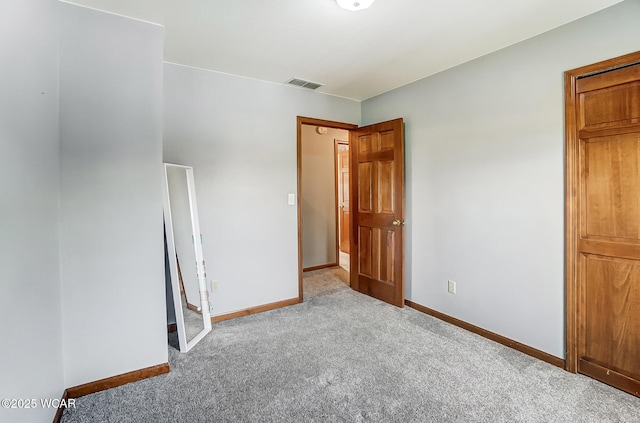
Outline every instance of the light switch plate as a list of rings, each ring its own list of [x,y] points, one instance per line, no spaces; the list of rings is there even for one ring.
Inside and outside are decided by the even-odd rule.
[[[295,194],[293,193],[289,193],[288,196],[288,205],[295,205]]]

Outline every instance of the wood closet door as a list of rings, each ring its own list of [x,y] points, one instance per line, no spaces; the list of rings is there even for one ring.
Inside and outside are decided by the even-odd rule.
[[[350,264],[352,288],[358,291],[400,307],[404,306],[404,145],[403,119],[398,119],[355,129],[350,132],[351,170],[351,199],[352,227]]]
[[[640,393],[640,64],[579,79],[576,84],[577,123],[579,148],[579,188],[578,197],[579,238],[577,243],[578,333],[578,371],[636,395]]]

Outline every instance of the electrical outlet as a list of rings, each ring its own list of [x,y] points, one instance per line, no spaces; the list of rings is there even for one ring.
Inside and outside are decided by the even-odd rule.
[[[210,284],[211,286],[211,292],[217,292],[218,290],[218,281],[216,280],[211,280]]]
[[[449,280],[448,283],[448,292],[452,294],[456,294],[456,282],[451,280]]]

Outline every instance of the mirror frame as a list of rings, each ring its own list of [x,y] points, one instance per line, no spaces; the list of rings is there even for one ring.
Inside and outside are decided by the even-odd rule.
[[[199,221],[196,198],[194,176],[192,167],[169,163],[164,163],[164,186],[163,194],[164,200],[163,204],[164,222],[166,234],[173,299],[180,352],[186,353],[208,334],[212,330],[208,294],[206,286],[206,272],[202,249],[202,238]],[[203,330],[192,339],[187,341],[178,275],[178,265],[175,251],[175,242],[169,190],[168,170],[170,167],[184,169],[186,173],[187,184],[191,221],[193,243],[195,250],[196,265],[202,315],[204,326]]]

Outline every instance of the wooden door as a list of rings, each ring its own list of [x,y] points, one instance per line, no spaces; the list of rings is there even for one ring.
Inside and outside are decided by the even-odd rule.
[[[573,98],[575,135],[572,144],[567,146],[568,166],[575,172],[572,176],[576,186],[569,187],[574,199],[568,203],[568,226],[574,226],[573,239],[568,242],[574,250],[568,261],[568,274],[575,276],[575,291],[568,296],[575,299],[576,338],[567,340],[574,343],[576,355],[566,360],[576,360],[577,371],[636,395],[640,394],[640,63],[635,65],[574,79],[570,94]]]
[[[404,307],[404,146],[403,119],[395,120],[359,128],[350,132],[351,169],[351,196],[352,230],[350,263],[352,288],[366,294],[399,307]]]
[[[350,215],[349,206],[350,202],[349,193],[349,151],[347,142],[337,142],[337,149],[338,188],[339,216],[339,250],[345,253],[350,253]]]

